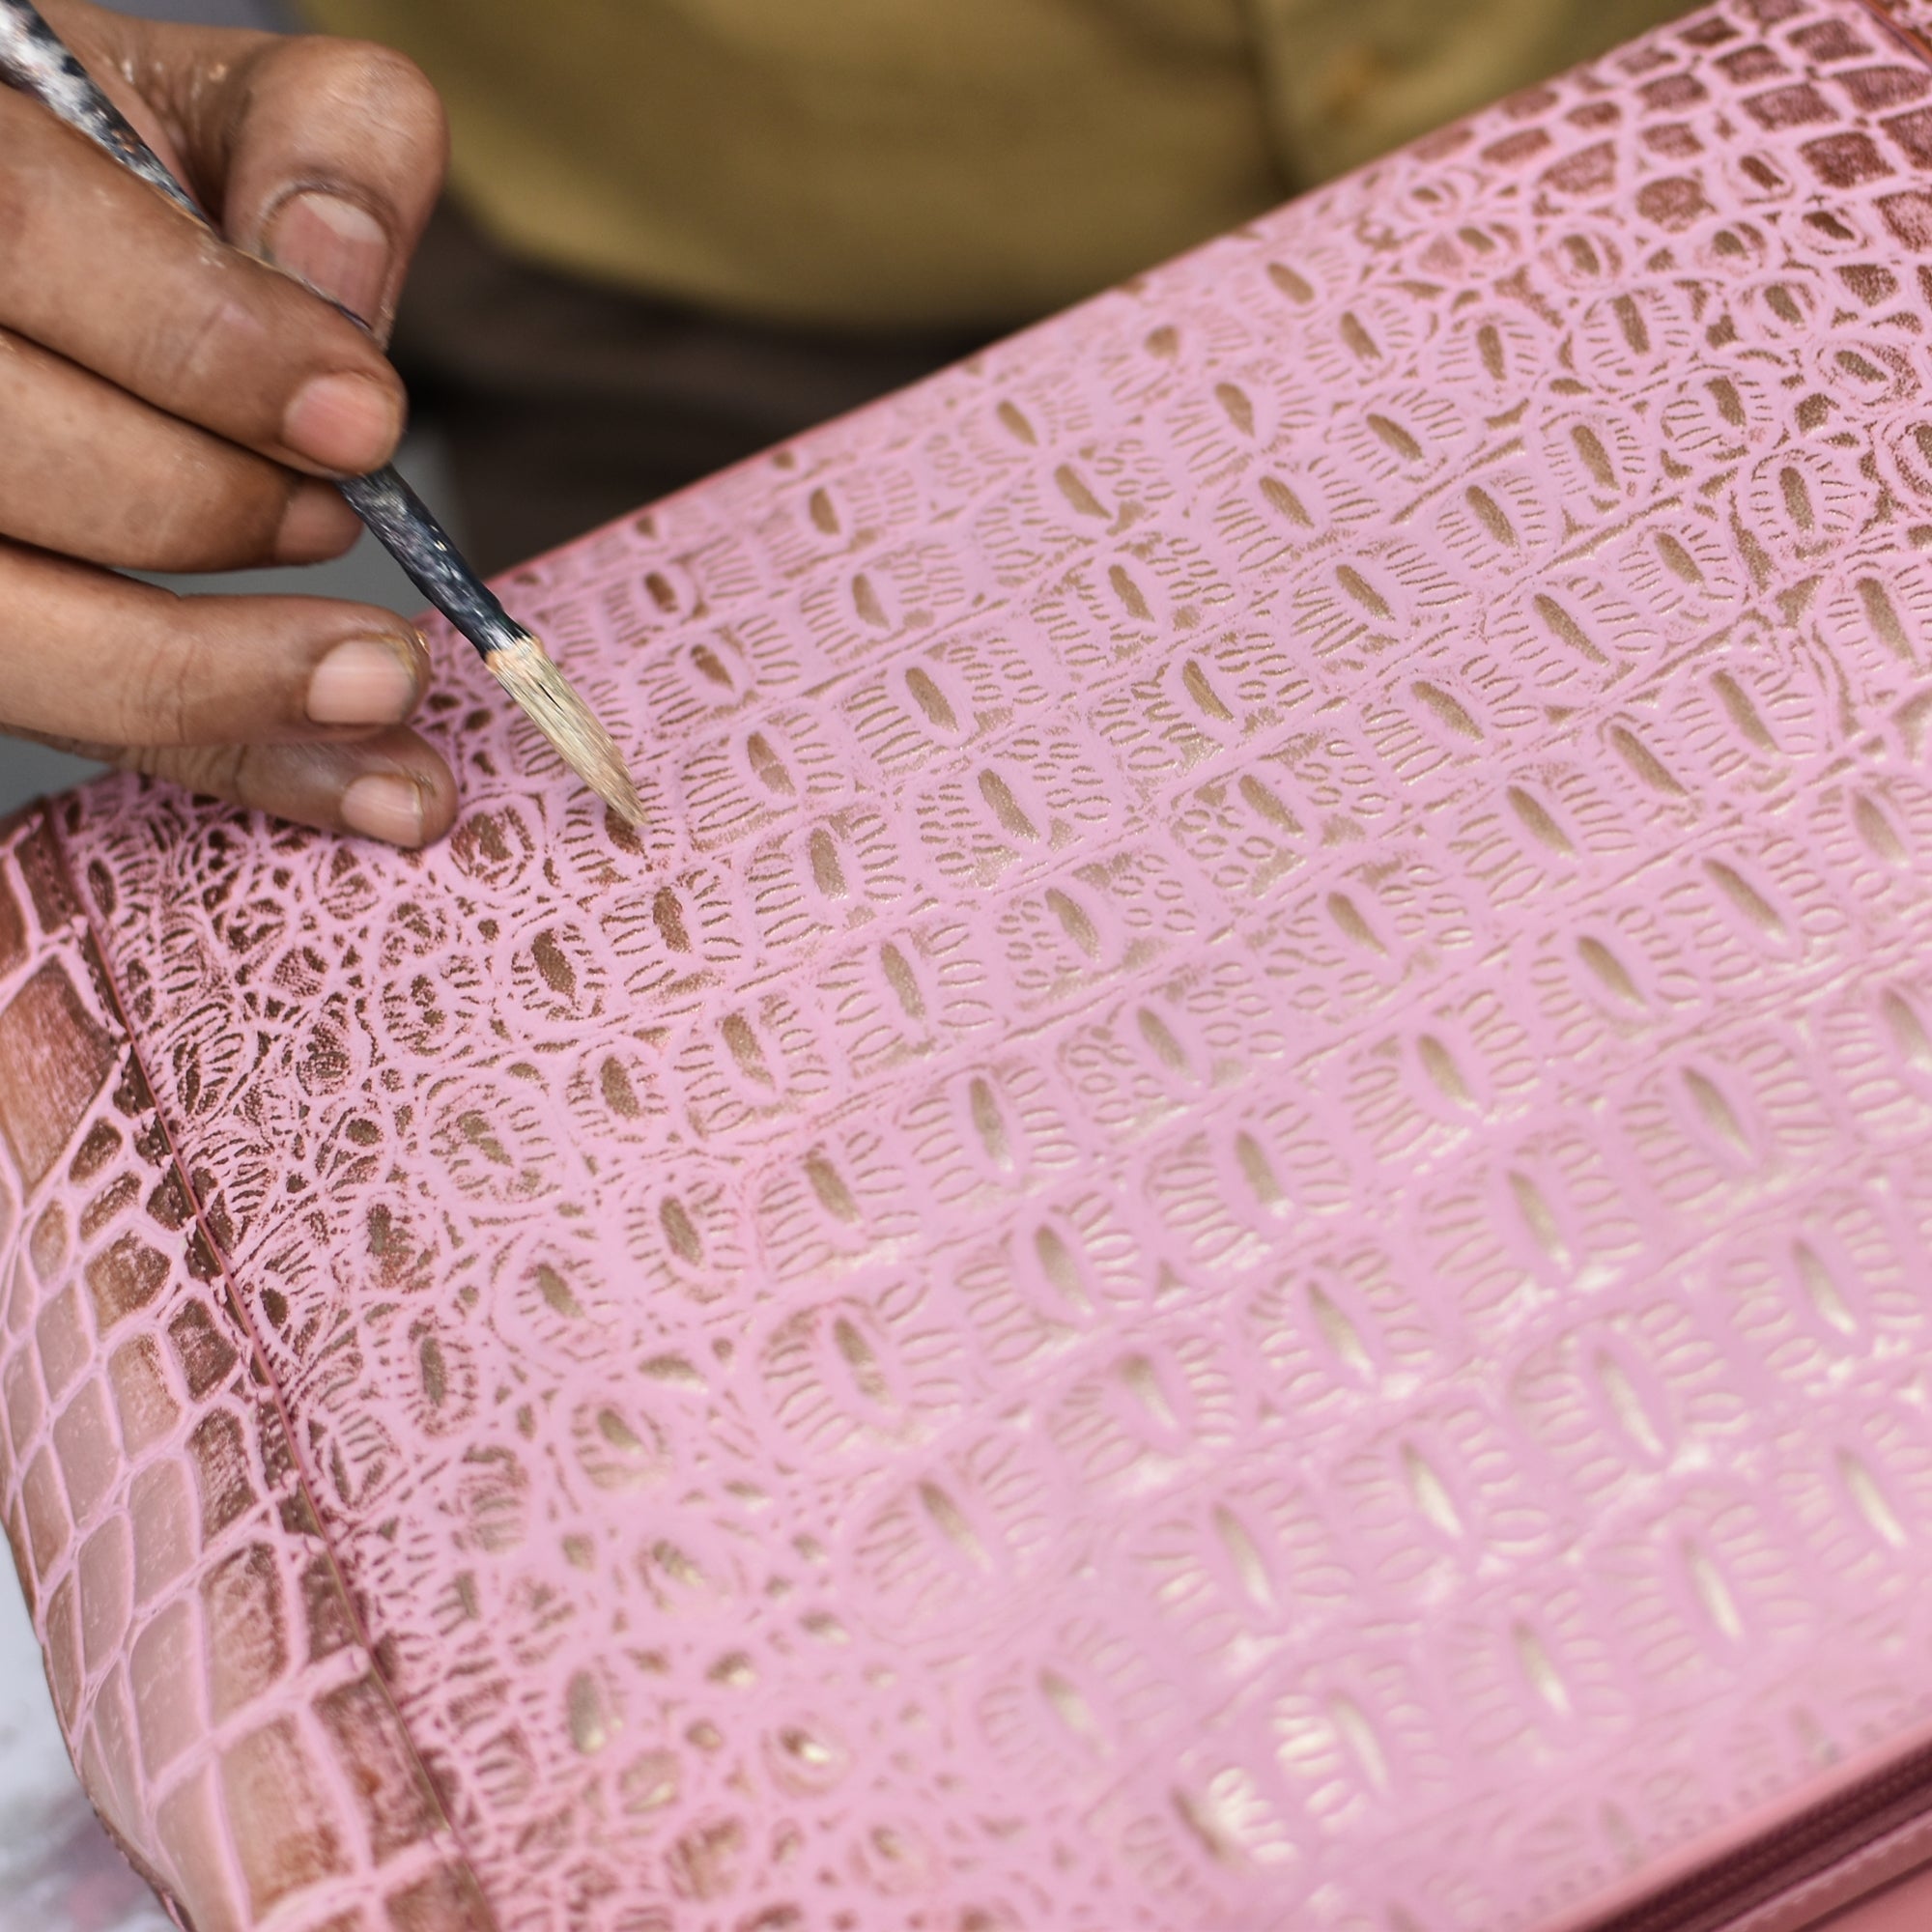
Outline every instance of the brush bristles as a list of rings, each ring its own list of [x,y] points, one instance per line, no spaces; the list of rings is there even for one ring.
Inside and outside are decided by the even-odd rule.
[[[483,660],[505,691],[539,728],[568,765],[600,797],[634,827],[643,823],[643,805],[614,742],[535,638],[526,634],[489,651]]]

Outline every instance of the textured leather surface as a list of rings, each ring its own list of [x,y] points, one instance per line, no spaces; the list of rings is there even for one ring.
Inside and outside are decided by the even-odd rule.
[[[19,1213],[5,1365],[8,1515],[90,1776],[120,1830],[171,1883],[194,1861],[166,1800],[190,1785],[230,1806],[204,1869],[245,1922],[414,1924],[390,1875],[472,1870],[498,1923],[521,1932],[1551,1932],[1932,1726],[1932,72],[1848,1],[1731,0],[879,406],[529,568],[507,585],[634,752],[652,813],[636,838],[605,822],[448,641],[431,721],[468,801],[451,840],[417,858],[317,838],[115,780],[60,804],[45,832],[87,908],[23,927],[0,1025]],[[150,1481],[191,1502],[216,1414],[253,1496],[170,1590],[207,1623],[164,1650],[90,1527],[139,1554]],[[262,1733],[291,1816],[334,1820],[256,1889],[227,1768]],[[290,1638],[268,1672],[223,1616],[228,1563],[260,1545]],[[348,1588],[342,1651],[305,1662],[297,1580],[325,1547]],[[145,1339],[171,1406],[165,1430],[115,1419],[122,1337]],[[81,962],[101,951],[154,1090],[116,1101],[125,1038]],[[128,1765],[169,1695],[193,1708],[182,1759]],[[150,1227],[170,1144],[206,1233]],[[71,1246],[33,1260],[50,1202]]]
[[[0,1201],[11,1251],[0,1327],[0,1456],[8,1531],[43,1641],[58,1713],[88,1790],[108,1828],[200,1932],[260,1924],[335,1931],[457,1932],[484,1917],[433,1794],[384,1689],[300,1484],[282,1415],[192,1205],[47,825],[30,816],[0,840]]]
[[[1932,1871],[1890,1888],[1858,1907],[1831,1918],[1819,1932],[1920,1932],[1932,1919]]]

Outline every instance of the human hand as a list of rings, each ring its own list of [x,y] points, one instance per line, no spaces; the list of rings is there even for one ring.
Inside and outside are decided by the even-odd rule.
[[[401,618],[374,607],[299,596],[181,596],[115,575],[117,569],[190,572],[317,561],[347,550],[360,526],[327,476],[369,471],[389,460],[404,424],[402,385],[381,351],[408,259],[440,186],[447,139],[440,101],[418,71],[400,55],[360,43],[169,25],[125,17],[80,0],[40,0],[48,22],[219,226],[218,241],[32,99],[0,89],[0,728],[296,820],[415,845],[448,829],[456,795],[444,762],[407,725],[428,669],[421,642]],[[300,282],[370,322],[374,340]]]

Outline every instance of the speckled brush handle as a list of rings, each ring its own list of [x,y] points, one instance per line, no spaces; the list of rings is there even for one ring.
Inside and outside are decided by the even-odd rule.
[[[392,466],[338,483],[343,496],[429,602],[485,655],[525,635],[399,472]],[[29,0],[0,0],[0,78],[36,99],[203,225],[213,227],[193,198],[90,77]]]
[[[342,495],[423,595],[485,656],[528,634],[509,614],[394,466],[337,483]]]

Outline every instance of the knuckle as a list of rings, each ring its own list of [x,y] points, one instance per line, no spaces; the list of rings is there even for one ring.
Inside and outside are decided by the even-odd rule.
[[[131,658],[117,708],[117,736],[127,745],[167,749],[189,747],[204,733],[199,728],[208,707],[209,644],[198,627],[190,621],[182,624],[168,645]]]
[[[258,336],[245,305],[236,295],[223,291],[179,314],[155,317],[142,331],[134,350],[134,384],[140,394],[182,403],[213,392],[225,374],[231,382],[242,350]]]
[[[285,484],[273,476],[238,473],[223,478],[211,501],[206,503],[193,536],[201,561],[182,568],[204,571],[242,568],[272,561],[276,536],[289,501],[297,486],[292,475]]]
[[[0,163],[0,258],[8,262],[26,263],[39,242],[39,212],[46,203],[45,184],[39,179],[41,170],[11,157]]]
[[[64,130],[49,127],[45,116],[24,97],[9,89],[0,89],[0,262],[10,276],[36,273],[36,262],[67,242],[54,213],[61,208],[62,188],[74,168],[75,153]]]
[[[211,762],[211,775],[216,795],[243,808],[252,808],[260,803],[263,789],[259,778],[263,759],[259,748],[249,744],[221,746]]]
[[[159,571],[199,572],[239,568],[269,559],[293,483],[279,490],[268,478],[231,473],[201,474],[171,488],[156,488],[143,501],[128,557],[118,560],[120,567]]]
[[[177,783],[193,792],[244,805],[249,747],[218,746],[213,747],[134,747],[122,753],[116,762],[121,769]]]

